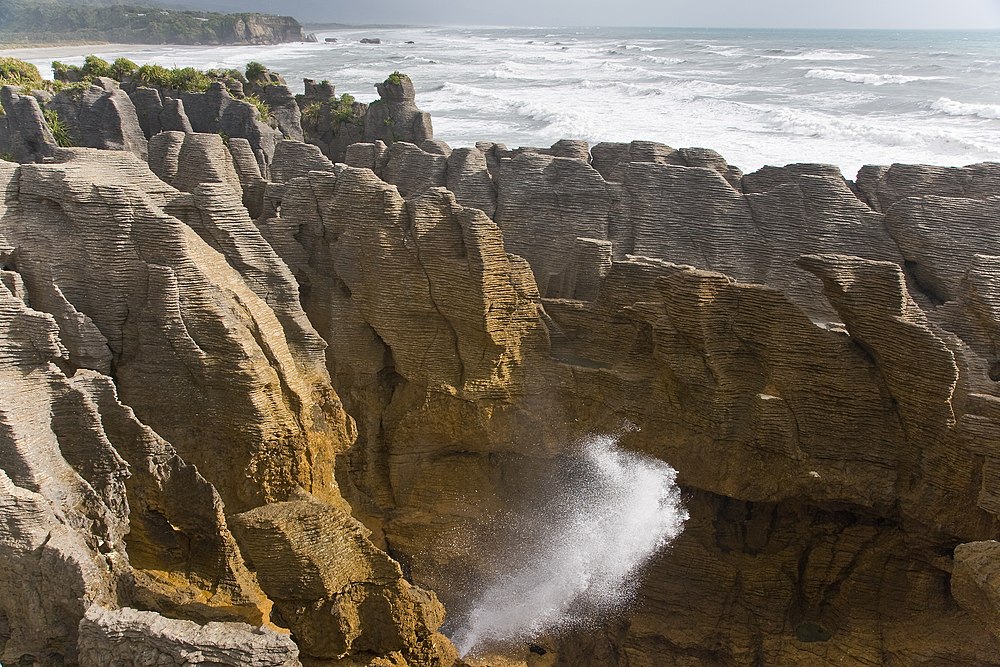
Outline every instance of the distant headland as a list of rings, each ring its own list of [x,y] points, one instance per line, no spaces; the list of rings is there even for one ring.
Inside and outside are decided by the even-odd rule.
[[[0,0],[0,45],[31,45],[69,43],[111,42],[145,44],[219,45],[254,45],[283,43],[303,40],[302,25],[293,17],[251,13],[223,13],[116,4],[107,6],[92,3],[68,2],[64,0]]]

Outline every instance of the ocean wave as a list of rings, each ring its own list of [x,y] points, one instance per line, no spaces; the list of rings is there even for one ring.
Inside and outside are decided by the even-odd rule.
[[[903,84],[918,81],[938,80],[944,77],[913,76],[869,73],[853,72],[825,69],[811,69],[806,72],[805,77],[826,80],[839,80],[854,83],[859,83],[876,86],[891,84]]]
[[[946,97],[942,97],[930,104],[930,108],[935,111],[954,116],[971,116],[991,120],[1000,119],[1000,105],[973,103],[964,103],[953,100]]]
[[[719,45],[707,44],[702,47],[702,50],[718,56],[730,58],[733,57],[738,57],[746,55],[746,51],[742,47],[734,45]]]
[[[823,50],[815,50],[798,53],[792,53],[777,55],[762,55],[763,58],[786,60],[842,61],[866,59],[873,57],[865,54],[850,52],[843,52]]]
[[[489,102],[491,108],[498,109],[544,125],[548,133],[588,140],[598,135],[586,118],[574,112],[574,106],[560,103],[548,105],[535,98],[527,98],[452,82],[447,82],[433,91],[447,97],[453,106],[456,102],[475,108],[480,107],[483,101]],[[427,108],[432,110],[432,104],[426,104]]]
[[[617,81],[611,82],[597,82],[588,80],[584,80],[579,83],[581,88],[600,90],[613,90],[624,94],[631,97],[647,97],[663,95],[666,92],[661,88],[643,86],[630,83]]]
[[[658,80],[674,78],[676,77],[664,72],[660,72],[641,67],[637,65],[630,65],[612,61],[602,61],[599,69],[617,74],[627,74],[634,77],[639,78]]]
[[[640,61],[656,64],[682,64],[688,62],[687,60],[681,58],[665,57],[646,55],[640,57]]]
[[[409,62],[425,64],[436,64],[438,61],[424,57],[413,55],[404,55],[397,59],[399,60]]]
[[[637,72],[640,68],[634,65],[626,65],[612,61],[605,61],[601,63],[600,68],[607,71],[618,72]]]
[[[489,78],[508,80],[513,80],[530,81],[532,79],[510,71],[500,68],[488,70],[482,76]]]
[[[655,51],[659,49],[659,47],[653,47],[631,44],[620,44],[618,48],[623,48],[628,51],[637,51],[646,52]]]
[[[538,80],[538,77],[532,74],[542,71],[538,68],[524,65],[519,63],[509,61],[501,63],[494,68],[487,70],[483,76],[489,78],[505,80],[534,81]]]
[[[822,139],[840,141],[862,142],[892,148],[931,148],[937,154],[969,154],[994,155],[998,154],[996,147],[950,131],[932,128],[918,129],[911,126],[888,123],[869,122],[845,117],[838,117],[786,108],[762,110],[767,124],[780,133],[802,136],[812,139]]]

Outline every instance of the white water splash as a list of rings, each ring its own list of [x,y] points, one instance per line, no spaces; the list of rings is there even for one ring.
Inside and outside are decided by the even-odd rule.
[[[546,540],[505,567],[478,596],[470,611],[461,617],[451,637],[462,655],[529,641],[544,633],[588,623],[631,601],[638,586],[641,568],[662,548],[679,535],[688,516],[682,507],[674,469],[661,461],[618,449],[616,437],[592,437],[583,443],[580,462],[564,472],[549,494],[550,502],[531,518],[536,533],[546,536]]]

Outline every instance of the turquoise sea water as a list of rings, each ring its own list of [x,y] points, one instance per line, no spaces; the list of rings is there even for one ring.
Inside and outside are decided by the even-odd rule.
[[[849,177],[864,163],[916,162],[955,165],[1000,158],[1000,32],[634,29],[596,28],[365,27],[318,32],[320,42],[259,47],[168,47],[128,46],[51,49],[21,54],[42,66],[54,59],[81,63],[83,53],[94,51],[107,58],[125,55],[139,62],[205,67],[240,66],[252,58],[270,65],[301,90],[301,77],[332,80],[338,89],[368,102],[376,96],[372,84],[396,69],[411,75],[418,90],[418,105],[432,114],[436,136],[458,147],[487,139],[517,145],[548,145],[561,138],[582,138],[590,141],[652,139],[676,146],[711,146],[744,170],[793,162],[828,162],[840,166]],[[360,45],[361,37],[381,38],[382,45]]]

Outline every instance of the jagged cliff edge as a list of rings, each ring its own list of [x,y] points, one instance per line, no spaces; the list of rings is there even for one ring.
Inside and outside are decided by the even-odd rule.
[[[455,150],[433,139],[406,80],[382,83],[380,104],[335,117],[319,146],[279,138],[301,121],[300,106],[331,104],[332,95],[296,101],[280,85],[270,92],[287,112],[272,128],[222,85],[189,97],[100,81],[65,112],[95,149],[57,149],[35,98],[5,88],[3,138],[23,165],[0,162],[0,332],[0,446],[1,660],[92,665],[157,658],[165,664],[195,664],[194,650],[221,664],[453,664],[455,651],[438,631],[445,617],[430,588],[459,610],[464,599],[450,582],[488,569],[490,556],[439,540],[530,496],[576,437],[636,424],[623,443],[677,468],[691,517],[684,535],[652,565],[637,607],[584,637],[547,639],[547,662],[558,664],[990,664],[997,654],[997,548],[998,290],[1000,236],[994,233],[1000,165],[871,167],[851,183],[827,165],[794,165],[743,175],[714,152],[641,142],[510,150],[490,142]]]

